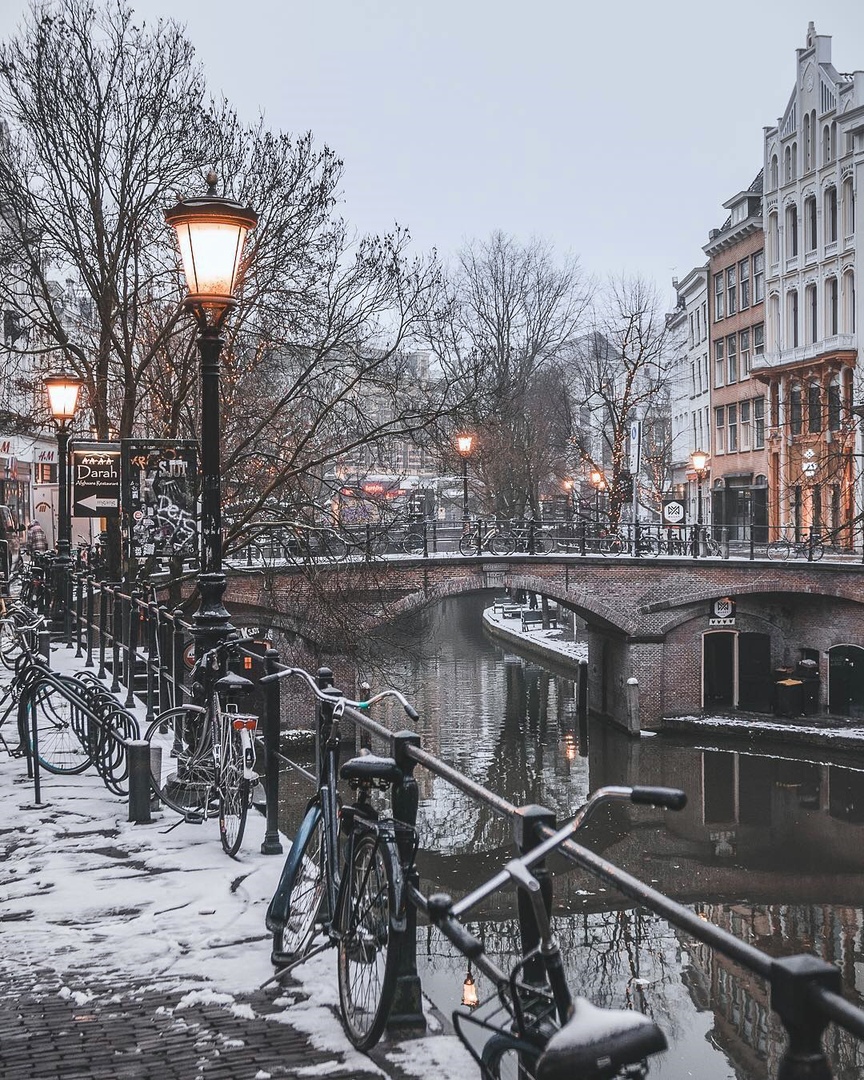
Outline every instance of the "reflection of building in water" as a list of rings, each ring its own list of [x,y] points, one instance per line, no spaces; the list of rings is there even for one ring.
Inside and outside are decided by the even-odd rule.
[[[714,1011],[714,1038],[746,1077],[775,1076],[786,1042],[781,1022],[770,1009],[770,990],[767,984],[732,960],[701,944],[686,942],[682,934],[682,948],[690,952],[691,967],[683,975],[694,1001]],[[844,994],[853,1001],[862,994],[861,976],[864,953],[864,914],[860,908],[819,905],[791,905],[697,904],[697,913],[741,939],[773,955],[814,954],[841,968]],[[864,1066],[864,1047],[856,1038],[833,1024],[826,1032],[822,1043],[832,1062],[835,1080],[859,1080]]]

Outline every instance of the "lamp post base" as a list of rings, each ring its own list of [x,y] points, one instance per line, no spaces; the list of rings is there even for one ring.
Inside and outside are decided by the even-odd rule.
[[[194,635],[196,646],[196,656],[199,657],[205,652],[216,647],[235,633],[236,629],[231,622],[230,616],[223,604],[222,600],[227,584],[225,575],[221,572],[199,573],[197,580],[199,595],[199,607],[192,617]]]

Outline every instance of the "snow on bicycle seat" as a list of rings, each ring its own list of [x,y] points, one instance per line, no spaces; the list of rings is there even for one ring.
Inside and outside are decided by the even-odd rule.
[[[220,678],[216,683],[216,689],[221,692],[230,693],[246,693],[254,688],[254,683],[248,679],[229,670],[225,675]]]
[[[346,762],[341,766],[340,773],[341,778],[347,780],[380,780],[390,783],[396,783],[402,780],[403,775],[393,758],[367,754],[352,759]]]
[[[574,1002],[574,1014],[549,1041],[539,1061],[536,1074],[537,1080],[571,1080],[576,1075],[582,1080],[611,1080],[626,1065],[635,1063],[668,1047],[665,1035],[657,1025],[639,1012],[598,1008],[586,999],[577,996]]]

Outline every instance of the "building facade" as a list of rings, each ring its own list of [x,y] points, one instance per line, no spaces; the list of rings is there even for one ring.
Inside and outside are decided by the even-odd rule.
[[[795,84],[778,124],[764,129],[766,252],[766,349],[752,370],[766,390],[769,428],[768,442],[769,512],[772,533],[784,530],[802,540],[812,533],[827,535],[837,547],[850,547],[854,541],[853,519],[860,504],[860,469],[856,468],[856,442],[862,441],[854,413],[858,344],[857,328],[861,318],[855,280],[860,228],[856,216],[857,193],[864,179],[864,73],[840,74],[831,63],[831,37],[817,34],[811,22],[804,47],[797,50]]]
[[[768,479],[766,447],[766,397],[763,385],[751,379],[751,369],[765,350],[764,302],[765,294],[765,263],[762,212],[762,171],[748,187],[723,204],[730,214],[721,228],[711,232],[704,250],[709,259],[708,274],[710,337],[709,353],[712,425],[710,475],[711,519],[716,531],[721,528],[730,540],[749,540],[752,531],[755,541],[764,544],[768,519]]]

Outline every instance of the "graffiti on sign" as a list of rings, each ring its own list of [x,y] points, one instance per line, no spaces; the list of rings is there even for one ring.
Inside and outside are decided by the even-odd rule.
[[[194,558],[197,554],[196,494],[197,476],[196,444],[187,441],[123,440],[123,479],[124,507],[129,553],[132,558],[173,557]]]

